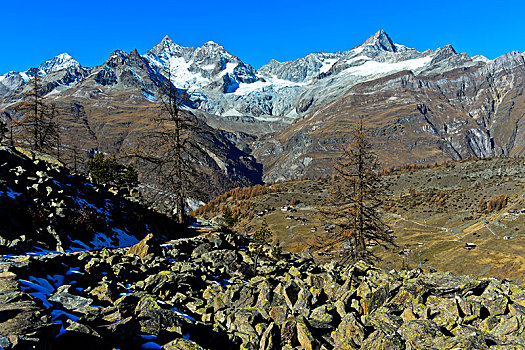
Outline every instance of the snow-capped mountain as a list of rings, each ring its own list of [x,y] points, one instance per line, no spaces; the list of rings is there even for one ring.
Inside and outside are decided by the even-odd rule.
[[[79,62],[74,59],[67,53],[63,53],[46,61],[35,68],[31,68],[23,72],[9,72],[0,76],[0,96],[5,95],[23,88],[32,78],[36,74],[44,79],[44,93],[48,93],[60,86],[69,86],[73,83],[81,80],[86,76],[87,70],[82,67]]]
[[[66,52],[41,64],[38,68],[19,73],[11,72],[0,76],[0,95],[20,89],[35,71],[43,77],[61,72],[67,72],[66,76],[55,77],[48,89],[48,93],[55,88],[91,78],[99,85],[114,88],[140,88],[145,98],[154,101],[158,87],[169,78],[177,88],[186,89],[192,94],[192,107],[219,117],[254,118],[263,122],[274,121],[289,123],[314,108],[338,97],[349,88],[359,83],[404,70],[410,70],[417,74],[423,72],[427,74],[441,72],[461,66],[483,65],[489,61],[481,57],[471,58],[464,54],[457,54],[450,45],[436,51],[428,50],[422,52],[394,43],[384,30],[380,30],[361,45],[348,51],[329,53],[313,53],[303,58],[282,63],[272,60],[257,71],[221,46],[211,41],[198,48],[180,46],[167,37],[145,54],[140,55],[136,50],[129,54],[122,51],[114,51],[105,63],[98,67],[85,69]]]
[[[134,115],[136,105],[152,107],[160,88],[169,80],[178,88],[187,90],[192,96],[188,107],[205,118],[210,126],[237,134],[228,136],[242,149],[249,149],[265,164],[266,178],[272,180],[290,177],[299,172],[306,173],[317,164],[316,157],[328,156],[329,151],[345,140],[345,131],[356,112],[373,117],[379,136],[399,140],[399,134],[408,130],[413,134],[403,136],[403,146],[410,150],[421,146],[420,155],[414,157],[410,152],[399,157],[402,161],[431,161],[445,157],[454,158],[525,153],[525,144],[521,140],[521,116],[510,117],[502,114],[504,110],[513,115],[524,109],[520,92],[525,74],[524,54],[512,52],[494,60],[458,52],[450,45],[434,50],[419,51],[395,42],[381,29],[362,44],[347,51],[313,53],[289,62],[271,61],[257,70],[214,42],[209,42],[199,47],[182,47],[167,37],[146,53],[115,51],[99,67],[85,68],[66,54],[60,55],[35,68],[43,82],[45,92],[65,101],[84,99],[82,103],[110,109],[115,105],[125,105],[127,114]],[[0,76],[0,109],[8,108],[19,102],[28,88],[29,72],[11,72]],[[319,139],[324,133],[331,136],[329,140]]]
[[[161,43],[144,55],[151,65],[162,72],[170,72],[172,81],[176,87],[193,91],[206,87],[207,89],[216,90],[221,93],[230,93],[236,91],[240,83],[252,83],[259,80],[255,74],[255,70],[249,65],[244,63],[237,57],[230,54],[221,46],[211,41],[206,43],[201,47],[195,49],[192,47],[182,47],[174,43],[169,37],[165,37]]]
[[[80,63],[74,59],[67,53],[63,53],[51,59],[46,61],[40,65],[37,69],[38,74],[42,76],[55,72],[65,69],[80,69],[81,67]]]

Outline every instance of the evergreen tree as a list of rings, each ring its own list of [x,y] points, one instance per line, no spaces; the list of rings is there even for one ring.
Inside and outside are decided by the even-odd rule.
[[[126,187],[130,190],[138,186],[138,173],[133,164],[129,164],[123,168],[123,172],[121,174],[120,179],[119,181],[121,185]]]
[[[124,166],[119,163],[114,156],[106,158],[102,153],[98,153],[92,160],[88,162],[88,170],[92,180],[96,183],[119,187],[125,187],[129,189],[136,187],[138,184],[138,174],[133,165],[131,164]]]
[[[187,92],[176,88],[171,81],[171,76],[168,70],[168,78],[159,89],[158,100],[158,116],[153,119],[155,130],[145,137],[145,141],[141,143],[140,148],[135,150],[133,156],[144,162],[144,168],[148,169],[146,176],[153,177],[152,181],[159,183],[159,190],[157,195],[169,199],[167,206],[168,211],[175,215],[176,221],[180,224],[186,223],[186,200],[198,193],[198,181],[200,175],[197,169],[199,163],[205,153],[193,137],[200,129],[199,123],[195,115],[182,109],[189,100]]]
[[[375,258],[371,252],[367,250],[367,244],[372,241],[382,245],[393,244],[392,238],[387,233],[388,226],[382,220],[378,208],[381,203],[380,195],[382,190],[379,177],[377,173],[378,167],[377,159],[366,137],[361,119],[353,131],[353,141],[344,149],[342,159],[334,165],[334,174],[329,196],[330,207],[321,210],[327,220],[337,228],[327,237],[323,238],[319,245],[320,248],[342,250],[341,263],[347,263],[362,260],[369,261]]]
[[[254,261],[253,269],[256,274],[258,260],[263,254],[263,247],[266,245],[273,234],[269,228],[265,218],[262,222],[260,228],[252,234],[252,241],[249,245],[249,253],[252,257]]]
[[[224,223],[227,228],[231,228],[235,225],[236,221],[236,219],[234,216],[232,211],[228,205],[224,205],[222,209],[222,219]]]
[[[5,137],[9,130],[7,126],[7,123],[2,120],[0,120],[0,144],[3,143]]]

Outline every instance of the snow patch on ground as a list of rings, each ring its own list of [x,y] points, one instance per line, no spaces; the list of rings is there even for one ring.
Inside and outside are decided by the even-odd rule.
[[[232,108],[226,111],[221,114],[223,116],[243,116],[243,114],[236,110],[237,109]]]
[[[142,90],[142,93],[145,98],[151,102],[158,102],[154,94],[149,91],[145,90]]]
[[[240,83],[238,89],[232,94],[237,95],[246,95],[257,91],[261,91],[267,88],[279,89],[302,86],[308,83],[296,83],[291,81],[275,78],[265,78],[268,80],[264,81],[259,80],[253,83]]]
[[[94,205],[86,201],[85,199],[77,197],[72,196],[71,198],[82,208],[88,208],[93,210],[100,214],[102,214],[106,215],[107,213]]]
[[[223,70],[220,75],[221,76],[223,76],[227,74],[232,74],[234,73],[234,69],[238,66],[238,63],[236,63],[228,62]]]
[[[31,78],[24,72],[21,72],[19,73],[22,78],[24,81],[25,82],[27,83]]]
[[[134,245],[140,242],[139,241],[136,237],[135,237],[122,230],[117,228],[113,228],[112,230],[116,235],[116,239],[118,242],[119,247],[126,247]]]
[[[136,244],[140,241],[135,237],[122,230],[117,228],[113,228],[112,230],[115,234],[112,238],[100,232],[96,233],[93,239],[90,243],[94,249],[101,249],[107,247],[128,247]],[[80,245],[78,241],[75,241],[75,243]]]
[[[189,315],[184,313],[177,308],[175,307],[174,306],[171,310],[173,311],[179,316],[186,318],[191,321],[195,321],[195,319]]]
[[[345,62],[350,63],[352,63],[356,61],[363,60],[369,60],[371,59],[367,56],[363,55],[359,55],[352,58],[347,59]]]
[[[192,73],[189,69],[192,63],[191,61],[187,62],[181,57],[171,57],[169,60],[169,65],[171,72],[172,81],[176,87],[185,89],[194,87],[198,87],[209,84],[211,82],[206,78],[202,77],[201,73]]]
[[[209,79],[203,77],[201,73],[194,73],[189,70],[193,63],[193,61],[186,62],[183,57],[160,57],[150,54],[143,56],[148,59],[153,65],[165,70],[170,70],[172,83],[178,88],[185,89],[196,89],[210,83]]]
[[[4,195],[9,197],[13,199],[15,199],[23,194],[21,193],[15,192],[9,188],[7,188],[7,191],[0,191],[0,196],[4,196]]]
[[[482,62],[487,63],[491,61],[491,60],[486,57],[482,55],[477,55],[472,57],[472,60],[476,62]]]
[[[350,51],[356,54],[360,54],[363,50],[364,48],[361,46],[358,47],[353,49]]]
[[[102,233],[96,233],[93,239],[90,243],[95,249],[100,249],[106,247],[112,247],[113,245],[111,240],[109,237]]]
[[[132,69],[130,69],[130,71],[137,80],[143,85],[145,85],[143,79]]]

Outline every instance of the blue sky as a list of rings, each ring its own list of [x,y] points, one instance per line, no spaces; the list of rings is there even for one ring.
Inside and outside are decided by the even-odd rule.
[[[113,50],[120,49],[128,52],[136,48],[143,54],[168,35],[177,43],[184,46],[199,46],[211,39],[257,69],[272,58],[282,61],[297,59],[311,52],[347,50],[361,43],[380,29],[385,29],[394,42],[423,51],[428,48],[435,49],[451,43],[458,51],[471,55],[482,54],[492,59],[512,50],[525,51],[521,16],[525,9],[524,1],[431,1],[424,4],[420,1],[372,1],[310,0],[222,1],[126,1],[114,0],[98,1],[3,1],[0,7],[1,28],[0,33],[0,74],[10,71],[23,71],[63,52],[68,52],[83,65],[88,67],[102,64]]]

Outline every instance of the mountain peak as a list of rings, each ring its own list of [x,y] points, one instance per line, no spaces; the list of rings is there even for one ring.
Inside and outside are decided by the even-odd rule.
[[[456,56],[457,54],[456,50],[451,46],[453,45],[448,44],[442,48],[438,48],[430,64],[434,64],[447,59],[451,57]]]
[[[204,44],[203,44],[202,48],[208,48],[212,49],[215,48],[221,50],[221,49],[224,50],[224,47],[213,41],[209,41]]]
[[[56,56],[51,59],[47,60],[38,67],[38,75],[44,75],[64,69],[75,67],[80,67],[80,63],[74,59],[67,53],[63,53]]]
[[[166,35],[159,44],[158,44],[149,51],[152,52],[156,55],[163,54],[165,54],[173,56],[180,56],[183,49],[183,48],[174,42],[173,41],[170,37]]]
[[[388,35],[385,30],[381,29],[372,36],[366,40],[362,46],[370,46],[382,51],[396,52],[397,50],[395,45],[391,39]]]
[[[162,39],[161,43],[174,43],[171,38],[167,35]]]

